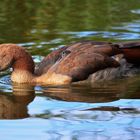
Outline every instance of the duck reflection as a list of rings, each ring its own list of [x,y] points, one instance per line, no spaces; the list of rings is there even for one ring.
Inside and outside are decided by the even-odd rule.
[[[95,83],[90,85],[86,83],[81,83],[68,87],[54,87],[44,88],[43,92],[44,94],[44,96],[50,97],[54,99],[70,102],[78,102],[95,103],[99,103],[112,102],[121,99],[140,99],[140,81],[139,77],[133,77],[135,78],[121,79],[104,83],[100,82],[95,84]],[[133,108],[121,108],[113,106],[103,106],[96,108],[91,108],[86,110],[91,110],[110,111],[135,111],[135,109]]]
[[[96,86],[92,87],[88,85],[82,85],[84,86],[78,85],[74,86],[66,87],[60,87],[58,88],[54,87],[44,88],[43,92],[45,96],[50,97],[54,99],[66,101],[71,102],[78,102],[95,103],[101,103],[114,101],[119,99],[119,95],[118,97],[119,92],[118,90],[112,87],[100,86]]]
[[[133,79],[131,78],[123,80],[117,80],[104,83],[100,82],[95,84],[83,83],[75,84],[70,86],[52,87],[41,87],[42,89],[42,94],[40,94],[44,97],[49,97],[53,99],[65,101],[70,102],[74,102],[95,103],[99,103],[112,102],[121,99],[140,99],[140,81],[139,77],[134,77]],[[0,119],[17,119],[29,117],[28,110],[27,108],[28,104],[34,100],[35,94],[34,86],[33,86],[26,84],[13,84],[13,92],[12,94],[0,91]],[[98,106],[100,107],[92,108],[87,108],[86,110],[82,110],[85,111],[115,111],[136,111],[134,108],[122,108],[114,106]]]
[[[32,102],[35,96],[34,92],[34,88],[33,86],[29,86],[26,84],[27,85],[21,84],[19,85],[15,84],[17,85],[13,85],[13,92],[12,94],[8,93],[7,94],[4,92],[0,92],[0,119],[19,119],[29,117],[27,106],[30,102]]]

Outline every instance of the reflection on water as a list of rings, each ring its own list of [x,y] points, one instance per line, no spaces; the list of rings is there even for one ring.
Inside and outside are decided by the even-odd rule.
[[[33,120],[27,120],[28,123],[32,124],[33,127],[35,127],[34,130],[39,131],[37,130],[45,131],[44,135],[48,138],[53,139],[84,139],[107,139],[112,138],[119,139],[123,136],[125,140],[130,138],[135,139],[139,138],[139,125],[140,109],[139,111],[140,103],[139,105],[140,93],[139,78],[135,77],[134,79],[132,78],[125,80],[120,80],[112,82],[104,83],[100,83],[92,85],[76,85],[65,87],[36,87],[36,97],[34,101],[29,105],[29,113]]]
[[[81,88],[81,85],[80,85],[69,87],[61,87],[57,88],[55,87],[43,88],[43,95],[45,95],[48,97],[50,97],[59,100],[75,102],[87,102],[92,103],[109,102],[113,101],[118,100],[121,98],[126,99],[128,98],[133,99],[139,99],[140,97],[140,85],[139,87],[140,80],[136,78],[130,78],[126,80],[123,80],[111,81],[105,83],[101,82],[97,83],[91,83],[91,85],[85,85],[83,84]]]
[[[9,77],[11,70],[9,70],[1,73],[0,74],[0,131],[1,139],[6,140],[36,140],[41,139],[54,140],[58,139],[65,140],[114,140],[126,139],[139,140],[140,136],[140,75],[126,79],[122,79],[113,81],[90,84],[85,83],[81,84],[74,84],[70,86],[62,87],[50,87],[12,84]],[[41,1],[25,0],[15,0],[13,1],[7,0],[5,1],[0,1],[0,43],[11,42],[19,44],[27,48],[29,52],[33,55],[33,59],[38,63],[44,55],[48,54],[52,50],[72,42],[84,39],[89,40],[113,41],[140,40],[140,0],[119,0],[115,1],[105,0],[82,0],[78,1],[70,0],[55,0],[51,1],[45,0]]]
[[[18,122],[16,120],[10,121],[11,120],[0,121],[0,131],[5,133],[0,133],[4,138],[9,139],[6,132],[7,128],[9,129],[8,135],[13,136],[13,138],[19,138],[23,135],[32,135],[26,139],[31,138],[35,140],[43,136],[42,135],[51,140],[56,139],[89,139],[108,139],[110,138],[121,139],[123,135],[123,139],[135,139],[139,138],[139,128],[140,106],[139,102],[140,96],[140,84],[139,76],[132,78],[112,81],[95,83],[90,85],[85,83],[79,84],[75,84],[70,86],[58,87],[53,86],[47,87],[36,86],[34,90],[34,86],[28,85],[15,84],[10,87],[12,91],[8,93],[4,89],[1,89],[0,98],[0,115],[1,119],[21,119]],[[12,134],[10,131],[12,126]],[[16,129],[20,126],[20,130]],[[26,119],[22,119],[20,118],[28,118]],[[3,85],[6,87],[7,85]]]
[[[94,87],[83,85],[83,87],[79,86],[66,87],[58,88],[53,87],[51,88],[43,89],[43,92],[45,96],[53,98],[59,100],[67,101],[72,102],[83,102],[92,103],[109,102],[114,101],[119,99],[118,95],[119,93],[116,88],[111,87],[111,88],[107,86],[105,87],[101,87],[100,89],[100,86]]]
[[[12,95],[10,92],[10,94],[5,92],[6,93],[2,92],[0,94],[0,119],[19,119],[29,117],[27,106],[29,103],[33,101],[34,97],[35,96],[33,87],[26,85],[13,85],[13,91]]]

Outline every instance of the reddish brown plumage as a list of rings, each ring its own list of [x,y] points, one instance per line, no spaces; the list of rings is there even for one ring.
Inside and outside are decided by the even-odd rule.
[[[97,71],[110,67],[117,67],[120,65],[116,60],[111,57],[112,56],[119,54],[124,54],[124,57],[130,62],[140,64],[139,59],[140,61],[140,42],[120,43],[97,42],[91,41],[82,41],[80,42],[74,43],[68,46],[60,48],[59,49],[52,52],[46,57],[43,60],[38,66],[35,72],[35,74],[39,76],[35,78],[34,71],[34,63],[31,57],[23,48],[18,46],[14,44],[4,44],[0,45],[1,50],[0,55],[0,70],[3,70],[11,66],[16,72],[13,72],[12,77],[14,81],[18,82],[18,76],[19,76],[20,76],[20,82],[45,82],[50,84],[51,83],[64,83],[61,80],[68,83],[75,81],[85,80],[91,74],[96,72]],[[55,81],[56,78],[59,81]],[[20,73],[21,70],[23,74]],[[63,78],[61,79],[61,75]],[[53,79],[51,82],[51,78]]]
[[[82,41],[80,42],[74,43],[67,47],[69,48],[66,50],[69,50],[73,52],[74,50],[74,52],[76,51],[78,51],[76,52],[81,51],[86,53],[91,52],[103,54],[110,56],[111,56],[121,53],[121,48],[120,50],[118,46],[113,44],[109,42],[100,42],[94,41],[96,42],[92,41]]]
[[[64,47],[60,48],[51,52],[52,53],[48,54],[48,56],[43,59],[38,66],[38,67],[35,72],[37,76],[38,75],[41,75],[42,73],[46,73],[51,66],[55,64],[57,60],[61,58],[62,55],[61,54],[63,51],[67,49],[67,47]]]
[[[130,42],[124,42],[118,43],[118,47],[123,51],[121,52],[125,55],[124,56],[129,63],[134,63],[132,64],[140,65],[140,41],[132,42],[134,41]]]
[[[54,64],[54,60],[56,53],[55,55],[56,52],[53,52],[48,56],[44,59],[46,64],[50,63],[52,60],[54,65],[50,65],[54,67],[48,67],[50,68],[49,71],[54,72],[58,74],[67,75],[71,77],[72,77],[72,81],[78,81],[86,79],[89,75],[99,70],[104,69],[108,67],[118,67],[119,65],[119,63],[110,57],[108,56],[111,56],[125,52],[124,53],[125,57],[129,60],[129,54],[125,51],[127,46],[129,46],[133,43],[131,41],[131,44],[127,43],[123,44],[124,43],[115,44],[117,43],[98,42],[90,41],[82,41],[70,45],[66,47],[62,48],[57,51],[57,60],[56,60]],[[43,73],[45,73],[49,70],[44,69],[42,63],[40,63],[39,68],[42,64],[42,69],[41,69]],[[61,52],[66,53],[64,52],[69,51],[71,52],[67,54],[63,57],[62,56]],[[138,53],[138,58],[140,58],[140,56]],[[133,58],[135,56],[132,56],[132,60]],[[132,51],[132,53],[136,53],[134,52]],[[121,46],[124,45],[124,47]]]
[[[81,51],[76,51],[72,53],[71,53],[67,56],[61,59],[60,62],[55,65],[54,64],[53,71],[56,73],[70,76],[71,78],[72,76],[72,81],[77,81],[86,79],[89,75],[90,74],[102,69],[109,67],[115,67],[119,66],[119,63],[113,59],[105,55],[100,54],[91,52],[86,53]]]
[[[20,49],[14,53],[17,53],[19,55],[14,55],[14,60],[17,62],[13,64],[13,69],[17,69],[24,70],[31,72],[33,75],[34,71],[34,68],[35,66],[33,61],[31,57],[27,52],[22,50],[23,49]]]
[[[124,56],[130,64],[131,63],[132,63],[140,65],[140,47],[136,47],[138,48],[128,49],[130,48],[124,48],[123,51]]]
[[[5,61],[4,63],[3,59],[8,62],[9,60],[9,65],[11,64],[14,70],[15,69],[26,70],[32,73],[34,73],[34,63],[31,56],[30,56],[28,52],[27,53],[23,47],[20,47],[15,44],[2,44],[0,45],[1,53],[0,51],[0,56],[5,55],[2,59],[1,57],[2,62],[1,60],[0,64],[3,65],[4,65]]]

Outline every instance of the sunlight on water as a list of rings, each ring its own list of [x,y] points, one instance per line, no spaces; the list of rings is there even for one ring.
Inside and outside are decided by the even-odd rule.
[[[131,10],[132,13],[136,14],[140,14],[140,9],[136,9],[138,10]]]
[[[69,86],[38,86],[26,84],[15,84],[11,82],[10,77],[12,69],[0,73],[0,135],[2,140],[122,140],[139,140],[140,136],[140,75],[123,79],[117,79],[104,82],[91,83],[73,84]],[[30,52],[35,63],[39,63],[50,51],[74,42],[81,40],[112,41],[136,41],[140,39],[140,22],[139,18],[140,10],[140,0],[132,1],[128,0],[124,1],[111,1],[105,0],[101,1],[95,0],[91,1],[87,0],[75,1],[61,1],[57,0],[49,1],[45,0],[41,1],[22,1],[14,0],[10,6],[8,1],[1,1],[0,7],[0,43],[12,42],[22,46]]]

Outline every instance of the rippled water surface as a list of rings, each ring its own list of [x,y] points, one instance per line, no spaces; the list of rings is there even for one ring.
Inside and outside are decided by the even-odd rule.
[[[140,74],[133,77],[105,82],[100,82],[92,84],[76,84],[68,86],[35,86],[27,84],[15,84],[11,83],[10,78],[11,69],[0,73],[0,132],[1,140],[121,140],[140,140]],[[0,1],[0,43],[11,42],[21,45],[27,49],[32,55],[36,63],[37,63],[52,50],[58,47],[60,47],[79,40],[118,41],[140,40],[140,0],[116,0],[79,0],[81,1],[67,0],[63,1],[59,0],[54,0],[50,1],[46,0],[39,1],[29,0],[16,0],[12,1],[8,0]]]

